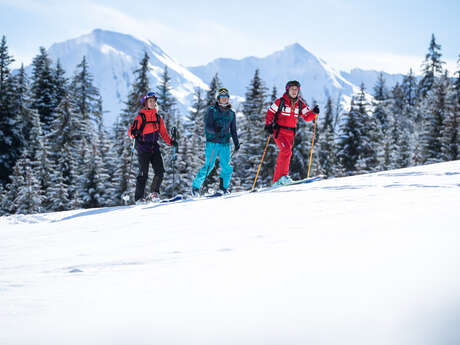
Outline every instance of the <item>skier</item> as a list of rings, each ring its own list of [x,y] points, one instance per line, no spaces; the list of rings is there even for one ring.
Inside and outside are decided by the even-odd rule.
[[[136,139],[136,149],[138,154],[139,170],[136,180],[135,200],[137,204],[143,203],[147,201],[159,201],[159,192],[165,170],[163,165],[163,161],[158,142],[159,134],[167,145],[178,146],[176,140],[170,138],[163,120],[158,113],[157,97],[154,92],[150,92],[143,96],[141,100],[142,108],[129,129],[129,136]],[[154,175],[149,196],[144,198],[145,185],[148,177],[149,164],[153,165]]]
[[[293,182],[289,175],[289,168],[297,121],[299,113],[305,121],[311,121],[316,118],[320,111],[317,104],[311,111],[307,106],[302,99],[300,95],[300,83],[295,80],[287,82],[284,95],[273,103],[269,108],[266,115],[266,119],[265,130],[271,135],[273,134],[275,142],[280,149],[277,160],[273,181],[273,186],[288,184]]]
[[[205,133],[206,137],[205,158],[205,165],[200,169],[192,183],[192,196],[199,196],[201,185],[214,166],[216,158],[219,157],[221,170],[220,175],[220,189],[224,194],[229,193],[229,185],[233,169],[230,163],[230,135],[232,138],[235,152],[239,150],[240,146],[237,133],[236,124],[236,117],[235,113],[231,108],[229,101],[229,92],[225,87],[218,90],[217,100],[215,104],[209,108],[205,117]]]

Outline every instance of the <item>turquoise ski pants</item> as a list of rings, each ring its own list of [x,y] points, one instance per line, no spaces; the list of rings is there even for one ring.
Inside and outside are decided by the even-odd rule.
[[[212,170],[214,166],[216,158],[219,157],[221,171],[220,172],[220,176],[223,180],[223,187],[228,189],[233,169],[230,164],[230,160],[231,156],[230,151],[230,143],[223,144],[219,143],[207,142],[205,149],[205,162],[204,166],[200,169],[193,181],[192,186],[195,188],[200,188],[204,181],[206,177]]]

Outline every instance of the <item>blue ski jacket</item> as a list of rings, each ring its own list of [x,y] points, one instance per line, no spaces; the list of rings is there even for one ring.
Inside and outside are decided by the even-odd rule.
[[[225,144],[229,142],[231,136],[233,141],[236,148],[239,144],[236,126],[236,116],[230,105],[225,108],[221,106],[216,102],[216,104],[210,107],[207,112],[205,119],[205,130],[206,140],[210,142]]]

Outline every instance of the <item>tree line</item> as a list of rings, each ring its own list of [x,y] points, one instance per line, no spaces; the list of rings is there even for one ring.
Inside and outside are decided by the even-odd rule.
[[[194,176],[204,162],[204,117],[208,107],[214,104],[217,90],[223,86],[217,73],[212,80],[208,90],[196,89],[191,110],[186,114],[179,114],[176,108],[176,101],[171,93],[171,80],[166,66],[158,85],[149,85],[149,57],[146,52],[134,73],[135,80],[114,127],[109,129],[104,126],[102,100],[84,56],[69,79],[59,62],[53,63],[43,47],[33,60],[31,76],[26,74],[23,66],[13,73],[10,65],[15,61],[9,54],[5,35],[0,43],[0,214],[22,214],[123,205],[123,195],[133,195],[138,164],[126,131],[140,108],[140,98],[150,90],[156,91],[161,114],[168,129],[177,127],[179,150],[173,162],[171,147],[161,144],[166,171],[161,193],[165,197],[189,193]],[[359,92],[353,95],[349,107],[344,110],[339,99],[327,98],[317,122],[311,176],[322,174],[328,178],[353,175],[459,159],[460,83],[460,67],[451,77],[444,66],[440,47],[433,34],[422,67],[422,76],[416,77],[412,70],[398,83],[389,90],[382,73],[369,93],[362,84]],[[251,188],[268,136],[264,131],[265,115],[268,107],[280,95],[274,86],[270,91],[256,69],[246,91],[244,102],[236,106],[238,131],[242,149],[231,158],[234,169],[231,185],[233,191],[247,190]],[[296,179],[306,178],[314,126],[299,120],[291,164],[291,178]],[[271,185],[277,152],[272,140],[258,179],[258,186]],[[204,184],[205,191],[216,187],[218,176],[218,164]],[[316,100],[306,100],[312,108]]]

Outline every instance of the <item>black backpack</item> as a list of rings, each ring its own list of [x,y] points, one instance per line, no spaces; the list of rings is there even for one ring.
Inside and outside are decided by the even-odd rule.
[[[146,117],[144,113],[140,111],[137,115],[141,116],[142,121],[141,125],[139,129],[136,128],[138,123],[136,119],[131,126],[131,133],[137,140],[142,134],[146,124],[150,123],[155,124],[157,124],[158,128],[160,127],[160,122],[161,118],[158,112],[156,114],[156,121],[146,121]]]

